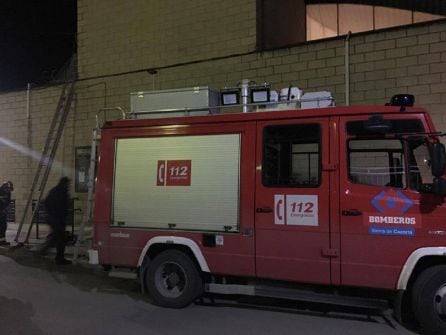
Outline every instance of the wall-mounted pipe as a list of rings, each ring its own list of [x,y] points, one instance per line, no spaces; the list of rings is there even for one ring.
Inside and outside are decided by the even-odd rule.
[[[30,117],[30,101],[31,87],[31,83],[28,83],[27,85],[26,102],[26,118],[29,119]]]
[[[28,82],[27,86],[26,97],[26,115],[27,127],[26,144],[29,149],[33,148],[32,147],[32,140],[33,134],[32,129],[32,121],[30,108],[31,102],[31,88],[32,84]],[[28,168],[32,167],[33,161],[31,157],[32,156],[28,156],[27,163]]]
[[[351,32],[350,30],[346,36],[345,43],[345,105],[348,106],[350,105],[350,62],[349,58],[350,50],[350,40]]]
[[[127,115],[123,108],[119,107],[114,107],[102,108],[96,113],[95,122],[96,120],[96,125],[95,129],[99,129],[101,128],[101,124],[100,115],[102,113],[104,119],[103,120],[104,122],[107,121],[107,112],[110,111],[119,111],[121,114],[122,119],[126,119],[127,117]]]
[[[152,77],[152,90],[155,90],[156,88],[156,74],[159,72],[155,69],[151,69],[147,71]]]

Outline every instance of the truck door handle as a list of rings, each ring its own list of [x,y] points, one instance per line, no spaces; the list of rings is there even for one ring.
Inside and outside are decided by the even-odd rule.
[[[362,212],[356,209],[352,209],[348,210],[343,210],[342,213],[343,216],[358,216],[362,215]]]
[[[273,212],[273,209],[269,207],[264,207],[260,208],[256,208],[256,212],[259,213],[269,213]]]

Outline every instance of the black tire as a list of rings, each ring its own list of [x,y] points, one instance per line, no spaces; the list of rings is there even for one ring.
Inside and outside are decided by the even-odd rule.
[[[197,267],[187,254],[177,250],[168,250],[161,253],[152,260],[145,269],[144,278],[148,294],[153,299],[154,303],[160,306],[172,308],[182,308],[187,306],[193,302],[196,298],[202,294],[203,290],[203,281]]]
[[[446,265],[438,265],[427,269],[419,275],[414,284],[412,291],[412,305],[415,316],[422,327],[422,334],[431,335],[435,335],[446,334]]]

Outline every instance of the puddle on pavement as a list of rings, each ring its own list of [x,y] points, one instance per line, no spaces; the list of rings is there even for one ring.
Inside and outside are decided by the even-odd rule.
[[[17,299],[11,299],[0,296],[0,314],[2,322],[2,334],[29,335],[42,335],[46,334],[43,332],[33,323],[32,318],[35,314],[35,311],[33,307],[30,303],[24,303]],[[7,320],[7,322],[3,321]]]
[[[38,252],[29,250],[29,246],[24,246],[17,248],[0,248],[0,254],[13,260],[22,266],[40,269],[49,272],[57,278],[63,278],[64,282],[85,291],[91,291],[127,295],[136,300],[143,300],[147,301],[147,299],[141,292],[138,280],[114,278],[108,276],[108,272],[104,270],[99,266],[92,266],[87,264],[57,265],[54,262],[54,256],[41,256]]]

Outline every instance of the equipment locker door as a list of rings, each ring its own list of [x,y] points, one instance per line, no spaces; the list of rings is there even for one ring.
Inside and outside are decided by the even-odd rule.
[[[303,121],[292,121],[288,120],[269,122],[259,122],[257,128],[256,181],[256,220],[256,273],[258,277],[314,283],[330,283],[330,257],[335,256],[338,250],[330,249],[330,225],[329,214],[330,210],[329,191],[330,180],[329,157],[329,119],[312,119]]]
[[[131,267],[141,254],[141,250],[150,239],[160,236],[191,240],[199,247],[208,266],[212,272],[228,275],[251,277],[255,275],[254,248],[254,199],[253,194],[255,178],[255,122],[226,123],[220,123],[191,125],[186,127],[148,127],[108,130],[102,137],[102,151],[109,155],[102,155],[101,173],[109,179],[101,185],[114,185],[109,208],[103,206],[96,208],[96,218],[101,217],[104,223],[111,215],[113,220],[108,231],[104,233],[110,241],[103,248],[112,263]],[[115,169],[106,168],[114,165]]]

